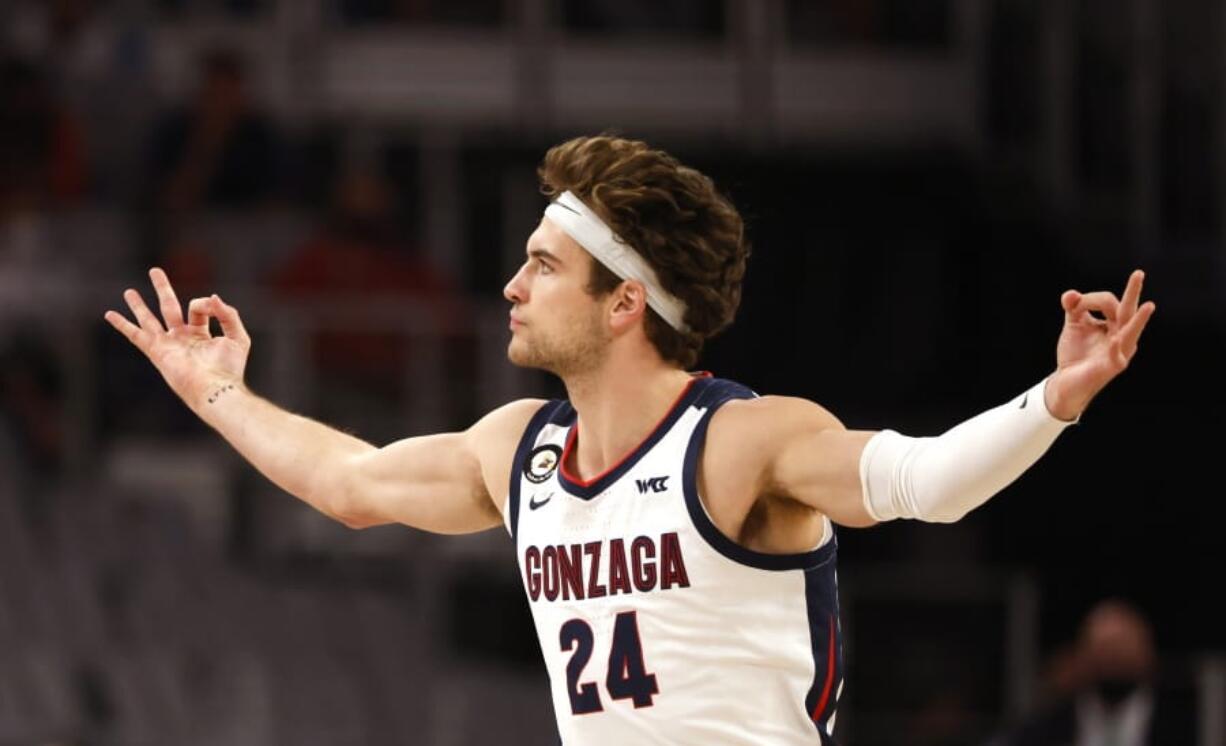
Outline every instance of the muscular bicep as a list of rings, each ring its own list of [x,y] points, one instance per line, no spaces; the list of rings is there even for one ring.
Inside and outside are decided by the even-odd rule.
[[[877,523],[865,508],[859,469],[860,457],[867,442],[875,433],[871,432],[828,429],[814,432],[802,432],[788,442],[780,451],[772,466],[771,477],[773,483],[780,492],[822,512],[837,524],[855,527],[866,527]]]
[[[400,523],[436,533],[468,533],[490,528],[499,522],[501,516],[485,485],[479,457],[472,451],[469,434],[461,432],[412,437],[398,441],[355,458],[352,465],[353,477],[346,485],[347,494],[342,499],[347,524],[358,528],[391,523]]]
[[[499,525],[515,447],[528,421],[542,403],[534,400],[520,400],[494,411],[466,431],[407,438],[355,458],[342,502],[347,524],[360,527],[392,523],[400,523],[431,532],[451,534],[481,531]]]
[[[759,419],[764,430],[764,488],[768,493],[786,496],[823,513],[837,524],[855,527],[871,526],[876,522],[864,506],[859,466],[862,451],[875,432],[848,430],[831,414],[820,406],[806,400],[780,397],[764,397]]]

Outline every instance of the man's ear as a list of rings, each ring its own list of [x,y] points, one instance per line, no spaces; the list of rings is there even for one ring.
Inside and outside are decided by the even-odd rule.
[[[613,334],[619,334],[631,328],[641,320],[647,309],[645,288],[640,282],[633,280],[625,280],[616,288],[612,292],[613,302],[609,312],[610,324]]]

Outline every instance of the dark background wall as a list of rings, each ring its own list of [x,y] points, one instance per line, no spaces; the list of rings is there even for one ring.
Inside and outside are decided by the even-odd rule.
[[[448,539],[395,527],[355,533],[316,517],[242,463],[171,396],[150,366],[100,319],[154,262],[169,269],[182,298],[216,291],[241,308],[255,339],[250,382],[274,401],[377,442],[459,427],[512,396],[562,394],[557,381],[506,364],[503,287],[542,208],[533,171],[548,146],[574,135],[608,130],[650,141],[712,176],[744,213],[754,248],[737,323],[709,344],[700,366],[764,392],[811,397],[853,427],[933,435],[1024,390],[1052,369],[1064,289],[1117,291],[1137,266],[1158,309],[1133,364],[1029,473],[956,526],[901,522],[838,534],[850,677],[840,731],[852,743],[981,743],[1058,689],[1057,663],[1095,603],[1124,597],[1152,622],[1166,682],[1204,713],[1226,706],[1199,696],[1226,644],[1219,592],[1226,556],[1217,521],[1226,275],[1223,227],[1223,21],[1220,3],[839,0],[358,2],[56,0],[2,5],[0,247],[0,645],[1,743],[481,743],[496,735],[534,743],[551,731],[537,643],[503,535]]]

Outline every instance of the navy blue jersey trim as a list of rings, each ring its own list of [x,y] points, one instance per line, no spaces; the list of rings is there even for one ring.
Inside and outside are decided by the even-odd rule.
[[[577,417],[576,411],[568,400],[551,400],[551,403],[558,404],[549,417],[547,423],[553,425],[564,427],[569,427],[576,421]]]
[[[707,378],[695,378],[648,437],[612,469],[586,485],[578,483],[566,475],[564,468],[560,464],[557,473],[557,479],[563,490],[573,496],[586,500],[591,500],[606,490],[626,473],[665,436],[677,421],[693,403],[699,399],[703,393],[715,379]],[[573,429],[567,436],[567,446],[571,444],[570,440],[573,436]],[[565,447],[562,455],[568,455]]]
[[[816,568],[831,561],[835,556],[837,544],[835,537],[821,547],[807,552],[791,554],[771,554],[758,552],[741,546],[726,536],[712,523],[701,502],[697,487],[697,469],[711,417],[720,406],[731,399],[751,398],[753,393],[741,386],[720,381],[725,385],[712,392],[724,394],[709,403],[707,411],[695,428],[686,451],[683,474],[683,485],[688,512],[695,527],[711,547],[729,559],[757,569],[778,571]]]
[[[835,740],[826,734],[826,726],[838,707],[840,696],[839,685],[844,675],[842,635],[839,619],[835,566],[833,564],[807,570],[804,575],[806,603],[814,665],[814,679],[804,701],[805,709],[820,735],[821,743],[834,746]]]
[[[530,420],[518,444],[512,463],[509,488],[508,503],[510,533],[514,541],[517,537],[521,481],[524,461],[530,453],[540,431],[563,402],[553,400],[547,402],[540,407]]]

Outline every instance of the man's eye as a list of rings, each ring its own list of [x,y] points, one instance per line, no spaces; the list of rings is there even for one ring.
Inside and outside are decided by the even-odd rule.
[[[553,272],[553,268],[549,265],[543,262],[539,262],[540,272],[543,274],[550,274]]]

